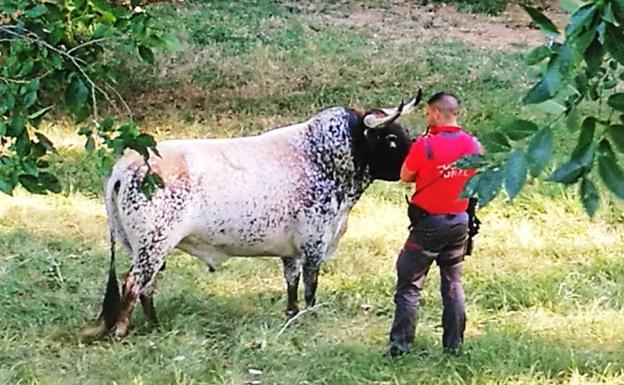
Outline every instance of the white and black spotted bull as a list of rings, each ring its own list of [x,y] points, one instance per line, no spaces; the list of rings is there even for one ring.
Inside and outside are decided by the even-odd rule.
[[[298,311],[297,291],[301,270],[303,274],[306,306],[314,306],[320,263],[331,255],[346,230],[348,213],[374,179],[398,181],[401,166],[411,144],[409,133],[395,121],[400,115],[411,111],[420,100],[421,92],[412,100],[395,108],[377,109],[366,112],[340,107],[323,110],[305,122],[276,129],[257,136],[226,139],[184,140],[164,141],[157,146],[160,157],[152,155],[149,161],[151,169],[161,177],[165,186],[148,199],[139,188],[148,167],[137,153],[129,152],[116,163],[106,184],[105,199],[111,235],[111,260],[108,284],[99,326],[86,334],[102,333],[114,327],[117,338],[127,335],[130,314],[139,298],[149,321],[157,321],[152,298],[157,273],[164,265],[166,256],[177,248],[202,259],[211,270],[231,256],[273,256],[282,258],[288,295],[287,312],[292,315]],[[132,255],[132,265],[124,280],[120,296],[114,270],[114,239],[120,240]]]

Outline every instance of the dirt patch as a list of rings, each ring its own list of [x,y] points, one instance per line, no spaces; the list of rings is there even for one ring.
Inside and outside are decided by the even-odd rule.
[[[534,47],[546,43],[546,37],[542,32],[532,26],[530,19],[519,5],[510,5],[505,12],[498,16],[491,16],[458,12],[453,6],[430,4],[426,6],[411,3],[401,2],[381,7],[368,7],[356,4],[349,4],[321,9],[313,3],[299,3],[286,5],[293,11],[307,16],[313,24],[324,26],[334,25],[356,30],[363,29],[373,32],[375,36],[400,42],[407,42],[416,40],[425,42],[434,39],[454,40],[464,42],[480,48],[489,49],[501,49]],[[555,9],[547,13],[558,26],[565,25],[565,12]]]

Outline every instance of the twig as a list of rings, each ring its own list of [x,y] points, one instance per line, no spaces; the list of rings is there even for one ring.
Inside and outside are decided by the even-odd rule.
[[[126,110],[128,114],[131,119],[133,118],[133,114],[129,106],[125,100],[117,90],[115,87],[105,80],[103,80],[103,82],[117,97],[119,99]]]
[[[279,331],[275,337],[275,339],[278,339],[281,334],[296,320],[301,316],[309,312],[311,312],[315,311],[319,308],[328,304],[329,303],[321,303],[306,309],[298,313],[293,317],[288,320]]]
[[[69,54],[81,48],[83,48],[87,46],[99,43],[103,41],[109,40],[109,38],[98,38],[100,39],[96,39],[88,41],[70,49],[66,52]]]
[[[88,66],[88,63],[81,59],[73,56],[66,51],[61,50],[44,41],[36,34],[26,29],[22,29],[32,36],[27,36],[10,30],[14,26],[0,26],[0,30],[17,37],[25,39],[31,42],[45,47],[69,59],[82,75],[91,87],[91,95],[93,106],[93,114],[96,120],[99,119],[97,104],[95,93],[96,90],[103,94],[108,101],[112,104],[110,97],[101,88],[97,86],[81,66],[79,62],[84,65]]]
[[[2,81],[6,83],[6,84],[10,83],[27,84],[30,82],[25,80],[12,79],[8,78],[0,77],[0,81]]]

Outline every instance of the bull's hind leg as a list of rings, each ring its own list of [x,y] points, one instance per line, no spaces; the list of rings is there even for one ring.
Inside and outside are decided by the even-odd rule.
[[[304,288],[305,288],[304,295],[306,307],[311,307],[315,305],[316,301],[316,293],[318,282],[318,277],[323,254],[323,248],[320,242],[314,247],[310,247],[304,248],[303,274]]]
[[[131,314],[138,299],[140,299],[144,308],[146,316],[150,322],[156,322],[156,314],[152,299],[156,277],[165,261],[165,257],[172,251],[173,247],[169,245],[164,245],[161,243],[152,243],[147,246],[141,246],[133,259],[133,264],[124,281],[122,291],[122,304],[120,316],[115,326],[114,336],[118,339],[125,337],[128,333]]]
[[[158,320],[153,300],[153,290],[148,294],[141,294],[140,299],[145,315],[150,324],[154,325],[158,325]]]
[[[299,312],[298,301],[298,287],[300,278],[301,266],[301,258],[289,257],[282,258],[284,269],[284,275],[287,285],[287,294],[288,298],[286,314],[289,318],[295,315]]]
[[[158,319],[155,308],[154,303],[153,295],[155,290],[155,283],[147,288],[144,293],[139,296],[143,309],[145,315],[150,324],[154,325],[158,325]],[[166,262],[163,262],[162,266],[160,267],[159,272],[165,271]]]

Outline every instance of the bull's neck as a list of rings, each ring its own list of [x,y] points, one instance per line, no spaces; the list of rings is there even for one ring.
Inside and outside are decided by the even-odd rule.
[[[321,112],[311,120],[304,134],[304,139],[305,146],[304,150],[314,172],[313,179],[332,191],[325,191],[335,196],[339,201],[351,205],[355,203],[372,181],[368,166],[364,162],[357,149],[356,139],[352,136],[351,129],[354,117],[351,111],[344,108],[334,108]]]

